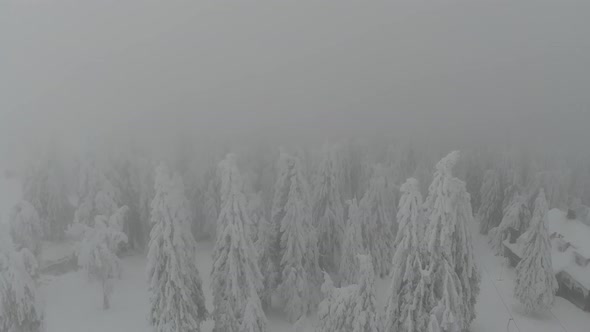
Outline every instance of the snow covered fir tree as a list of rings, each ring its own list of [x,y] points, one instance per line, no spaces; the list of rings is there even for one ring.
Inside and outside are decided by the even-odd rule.
[[[378,165],[374,169],[373,174],[369,182],[368,189],[359,203],[363,221],[365,238],[365,243],[373,260],[373,264],[377,276],[384,277],[389,274],[393,254],[394,250],[393,245],[397,228],[393,215],[389,214],[396,209],[389,206],[395,206],[395,202],[392,198],[391,188],[387,188],[387,180],[382,167]]]
[[[44,226],[33,205],[26,201],[21,201],[13,207],[10,213],[10,232],[17,251],[26,248],[36,256],[40,256],[41,246],[41,242],[44,232]]]
[[[523,195],[516,193],[504,211],[504,215],[499,226],[491,229],[489,234],[490,238],[490,244],[497,255],[503,255],[504,252],[503,241],[509,239],[511,231],[515,231],[518,235],[524,233],[528,228],[531,217],[528,205],[527,198]]]
[[[201,331],[201,323],[208,315],[202,288],[202,283],[194,259],[196,244],[190,229],[190,214],[187,201],[185,197],[184,186],[179,175],[173,173],[162,163],[156,171],[155,186],[155,196],[151,204],[151,218],[153,226],[150,235],[147,273],[149,281],[150,301],[150,307],[149,320],[155,331],[159,332],[180,331]]]
[[[320,266],[324,269],[333,269],[337,270],[342,248],[341,248],[345,230],[344,210],[342,202],[341,191],[341,181],[342,171],[339,167],[340,164],[337,155],[337,150],[333,147],[326,147],[324,153],[323,157],[314,181],[313,206],[313,218],[318,234],[320,257]]]
[[[266,326],[266,317],[261,307],[260,293],[263,289],[262,276],[258,264],[258,258],[249,228],[251,226],[246,205],[246,197],[243,191],[243,182],[236,164],[235,155],[229,154],[219,165],[221,173],[221,210],[219,214],[217,225],[217,238],[213,255],[213,268],[211,273],[214,310],[212,315],[215,322],[214,332],[239,332],[248,317],[247,326],[255,325]]]
[[[341,284],[345,285],[355,283],[358,279],[359,268],[358,263],[358,254],[366,254],[368,246],[363,236],[364,232],[364,216],[359,207],[356,199],[348,201],[348,212],[349,218],[344,240],[343,245],[343,251],[341,259],[339,273],[341,280]]]
[[[425,294],[428,283],[426,277],[427,272],[422,263],[426,263],[425,250],[421,240],[424,236],[425,222],[423,211],[423,203],[419,188],[418,181],[411,177],[400,188],[402,195],[400,199],[397,217],[399,228],[395,243],[396,250],[393,259],[392,283],[385,313],[385,332],[392,332],[402,331],[413,332],[424,331],[429,317],[429,299]]]
[[[514,292],[515,296],[525,307],[529,311],[541,311],[549,309],[555,300],[555,294],[558,288],[558,284],[553,269],[551,254],[551,246],[548,233],[546,228],[548,207],[544,192],[542,188],[536,197],[533,215],[530,224],[530,228],[523,234],[519,240],[524,244],[522,259],[516,267],[516,280]]]
[[[477,214],[477,218],[480,224],[480,232],[483,234],[487,234],[489,230],[497,226],[500,222],[502,218],[502,204],[503,198],[502,196],[503,192],[500,181],[500,177],[495,170],[487,170],[484,176],[480,194],[481,203]]]
[[[37,262],[31,251],[25,247],[19,250],[15,249],[6,229],[0,224],[0,331],[15,332],[42,332],[43,310],[37,288],[37,284],[34,279],[37,274]]]
[[[459,152],[455,150],[438,162],[432,183],[429,188],[429,192],[425,202],[425,212],[429,221],[425,234],[426,246],[428,253],[426,265],[430,280],[429,295],[432,307],[427,309],[430,314],[435,306],[437,310],[436,317],[441,330],[446,331],[463,331],[468,329],[475,316],[475,305],[479,291],[480,276],[475,261],[471,239],[471,234],[468,228],[473,221],[469,195],[466,191],[464,182],[452,176],[452,170],[459,158]]]
[[[322,286],[322,291],[325,296],[324,300],[320,303],[318,314],[319,324],[317,332],[334,332],[338,331],[353,332],[367,332],[371,331],[382,332],[382,322],[380,313],[377,310],[377,305],[374,284],[375,280],[374,269],[372,265],[372,259],[366,255],[358,255],[359,276],[356,283],[340,288],[335,288],[331,279],[327,273],[324,274],[325,280]]]
[[[318,296],[321,276],[318,259],[319,255],[317,238],[312,222],[311,208],[309,204],[309,193],[307,183],[303,175],[300,160],[282,153],[281,158],[282,168],[287,172],[284,185],[288,184],[288,188],[278,188],[288,190],[283,205],[279,203],[283,197],[277,198],[275,207],[281,211],[279,215],[275,215],[276,221],[280,222],[279,272],[278,292],[281,296],[289,320],[294,322],[304,315],[310,314],[317,306],[320,300]],[[278,191],[277,195],[283,195],[284,191]]]

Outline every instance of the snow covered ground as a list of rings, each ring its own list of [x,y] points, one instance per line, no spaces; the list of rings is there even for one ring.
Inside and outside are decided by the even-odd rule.
[[[110,310],[102,310],[102,302],[99,285],[88,281],[83,272],[73,272],[58,276],[43,276],[41,288],[45,304],[45,321],[47,332],[144,332],[150,330],[147,318],[149,306],[145,270],[145,259],[142,253],[123,258],[124,265],[123,278],[116,282]],[[472,332],[496,332],[500,331],[517,332],[588,332],[590,324],[590,313],[584,312],[569,302],[558,297],[552,310],[542,315],[528,315],[512,296],[515,275],[502,258],[494,256],[487,242],[487,238],[474,231],[474,243],[476,255],[482,275],[481,291],[477,305],[478,318],[472,324]],[[210,279],[212,243],[199,243],[197,261],[202,280],[208,308],[212,309],[212,299],[209,287]],[[4,220],[10,208],[20,198],[20,188],[17,181],[0,177],[0,215]],[[269,332],[291,332],[291,326],[280,313],[270,313],[269,318]],[[378,280],[378,300],[381,305],[385,304],[389,280]],[[50,244],[46,244],[45,251],[60,253],[65,250],[62,245],[52,249]],[[213,326],[212,322],[204,322],[204,332],[210,331]]]
[[[115,281],[115,287],[110,310],[102,310],[102,297],[99,284],[89,281],[82,271],[68,273],[61,276],[47,276],[42,279],[42,292],[46,306],[45,313],[45,321],[47,332],[77,332],[81,331],[90,332],[143,332],[151,330],[148,323],[149,298],[147,287],[145,269],[146,261],[144,255],[139,254],[123,258],[123,278]],[[197,259],[200,274],[203,281],[203,288],[208,309],[212,310],[212,296],[209,287],[212,262],[211,258],[213,243],[199,243]],[[274,315],[269,318],[269,331],[290,331],[290,325],[279,315]],[[209,321],[203,324],[204,332],[212,331],[213,322]]]
[[[148,306],[148,298],[145,271],[145,260],[141,254],[124,258],[124,272],[122,280],[117,280],[110,310],[105,311],[100,308],[102,304],[99,285],[89,282],[81,272],[74,272],[55,277],[47,277],[43,282],[43,292],[47,304],[45,313],[47,332],[76,332],[80,331],[97,332],[142,332],[150,330],[147,320]],[[477,306],[478,316],[472,325],[472,332],[496,332],[500,331],[519,332],[587,332],[590,325],[590,313],[584,312],[569,302],[559,297],[551,311],[541,315],[530,315],[525,313],[523,309],[514,299],[512,295],[515,275],[514,270],[504,263],[502,258],[495,257],[489,248],[486,237],[474,234],[474,244],[482,275],[481,292]],[[211,263],[212,243],[199,243],[197,261],[202,280],[208,308],[211,309],[212,302],[211,293],[209,288]],[[269,320],[269,332],[291,332],[291,326],[279,313],[271,313]],[[380,280],[377,284],[379,301],[382,306],[385,302],[389,280]],[[211,331],[212,322],[206,322],[204,331]]]

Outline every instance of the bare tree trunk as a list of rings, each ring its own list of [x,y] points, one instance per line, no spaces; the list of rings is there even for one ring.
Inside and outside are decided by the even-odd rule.
[[[103,291],[103,309],[106,310],[110,308],[109,297],[109,290],[108,279],[103,279],[102,285]]]

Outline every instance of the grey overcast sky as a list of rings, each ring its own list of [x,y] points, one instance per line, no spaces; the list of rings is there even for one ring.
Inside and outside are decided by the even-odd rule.
[[[17,149],[26,141],[57,135],[75,139],[84,135],[108,135],[114,131],[176,133],[183,130],[215,136],[228,133],[267,132],[322,136],[382,132],[437,138],[492,139],[512,135],[521,139],[545,139],[560,143],[590,141],[590,0],[507,0],[423,1],[419,0],[325,1],[94,1],[4,0],[0,2],[0,135],[2,152]]]

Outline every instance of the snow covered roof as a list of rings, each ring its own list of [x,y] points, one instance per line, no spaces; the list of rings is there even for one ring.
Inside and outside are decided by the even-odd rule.
[[[561,235],[565,241],[569,242],[573,247],[574,250],[587,259],[590,259],[590,227],[578,220],[568,220],[566,217],[566,213],[558,209],[551,209],[548,214],[547,228],[550,235],[555,233]]]
[[[547,225],[548,235],[555,234],[560,236],[551,240],[552,246],[551,251],[553,268],[556,274],[563,271],[570,275],[574,279],[588,290],[590,290],[590,264],[583,266],[576,263],[575,258],[576,252],[586,259],[590,259],[590,227],[577,220],[567,220],[566,213],[558,209],[553,209],[548,212]],[[511,243],[507,240],[503,243],[507,247],[518,257],[522,257],[523,246],[522,242]],[[563,241],[571,244],[563,251],[559,251],[559,241]]]
[[[556,273],[564,271],[588,290],[590,290],[590,264],[583,266],[576,263],[575,258],[576,253],[586,259],[590,259],[590,227],[577,220],[567,220],[566,213],[558,209],[551,209],[548,215],[547,226],[549,234],[558,234],[563,242],[571,244],[562,253],[558,249],[557,239],[552,239],[552,261],[553,267]]]

